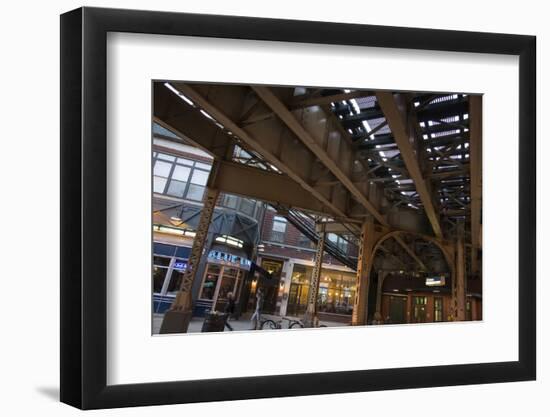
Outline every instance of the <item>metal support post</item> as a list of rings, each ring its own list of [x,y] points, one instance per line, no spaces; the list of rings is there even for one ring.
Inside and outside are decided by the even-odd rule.
[[[317,300],[323,259],[325,239],[325,231],[326,227],[325,223],[322,223],[319,238],[316,249],[315,260],[308,296],[308,302],[306,312],[303,321],[305,327],[318,327],[319,321],[317,314]]]
[[[378,276],[377,288],[376,301],[376,312],[380,313],[381,315],[382,305],[382,293],[383,285],[384,281],[388,274],[388,272],[386,271],[379,271]]]
[[[466,283],[465,264],[464,241],[464,224],[459,224],[455,255],[456,262],[455,269],[456,273],[454,285],[455,307],[455,319],[458,321],[464,321],[466,318]]]
[[[363,223],[361,237],[361,243],[359,251],[356,286],[356,290],[353,313],[352,314],[352,325],[361,325],[366,324],[367,320],[368,306],[368,292],[370,281],[369,276],[373,258],[373,250],[377,237],[372,220]]]

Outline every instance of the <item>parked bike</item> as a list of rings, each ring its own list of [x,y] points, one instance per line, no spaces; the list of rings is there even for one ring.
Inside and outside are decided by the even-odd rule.
[[[299,328],[303,328],[305,327],[303,323],[300,319],[294,319],[285,317],[281,317],[280,319],[276,321],[271,319],[262,320],[260,328],[264,331],[264,329],[269,330],[283,329],[283,322],[288,320],[288,329]],[[321,325],[318,327],[328,327],[325,325]]]

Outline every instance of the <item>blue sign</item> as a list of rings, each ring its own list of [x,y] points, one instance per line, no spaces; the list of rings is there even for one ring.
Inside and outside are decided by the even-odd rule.
[[[251,260],[235,255],[215,250],[211,250],[208,255],[209,262],[219,263],[221,264],[235,266],[244,269],[249,270],[251,266]]]
[[[187,263],[185,262],[178,261],[174,263],[174,268],[177,269],[183,270],[186,269],[187,265]]]

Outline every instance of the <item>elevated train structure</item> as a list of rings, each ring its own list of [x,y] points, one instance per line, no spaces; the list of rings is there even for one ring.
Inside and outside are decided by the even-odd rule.
[[[318,87],[272,87],[256,85],[203,84],[172,81],[154,82],[153,121],[202,149],[214,158],[190,256],[180,290],[172,306],[165,316],[161,332],[185,332],[193,303],[191,289],[216,201],[220,191],[267,202],[317,244],[305,322],[314,327],[317,322],[316,300],[324,251],[357,271],[356,289],[351,325],[368,324],[374,312],[381,312],[381,295],[386,281],[399,281],[394,277],[386,279],[394,271],[424,281],[433,277],[445,277],[442,287],[448,290],[452,300],[451,315],[454,320],[467,320],[466,295],[468,282],[481,289],[482,183],[481,154],[482,96],[457,93],[400,92]],[[359,259],[349,259],[325,240],[326,233],[335,233],[358,247]]]

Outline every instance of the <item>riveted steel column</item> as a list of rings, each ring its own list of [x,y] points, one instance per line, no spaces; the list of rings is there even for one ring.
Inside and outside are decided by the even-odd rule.
[[[462,321],[466,319],[466,283],[465,264],[464,241],[464,227],[462,223],[458,228],[458,234],[456,242],[455,261],[456,259],[455,270],[454,294],[455,298],[455,320]]]
[[[380,271],[378,274],[377,292],[376,297],[376,312],[381,313],[382,307],[382,293],[383,285],[384,281],[388,274],[388,272],[386,271]]]
[[[363,223],[361,237],[361,243],[359,252],[357,273],[356,290],[352,320],[352,325],[361,325],[366,324],[367,320],[368,305],[368,292],[370,280],[369,276],[373,258],[373,250],[377,235],[375,231],[373,222],[370,220]]]
[[[319,323],[317,312],[317,300],[323,259],[325,239],[325,233],[326,227],[325,223],[322,223],[319,238],[317,245],[315,257],[315,261],[310,284],[310,289],[308,295],[308,302],[306,312],[303,321],[305,327],[318,327]]]

